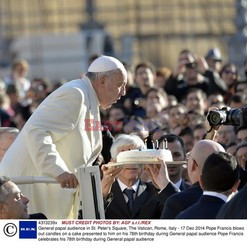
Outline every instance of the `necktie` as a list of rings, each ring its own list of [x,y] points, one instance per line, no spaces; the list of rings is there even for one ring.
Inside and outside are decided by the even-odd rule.
[[[133,206],[134,202],[134,197],[133,195],[135,191],[132,189],[127,189],[127,187],[124,191],[125,195],[126,194],[128,198],[127,206],[128,205],[130,211],[132,211]]]

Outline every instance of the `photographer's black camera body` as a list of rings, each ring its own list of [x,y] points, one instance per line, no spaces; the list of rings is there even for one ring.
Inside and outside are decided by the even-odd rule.
[[[232,109],[228,107],[223,107],[222,109],[218,110],[214,110],[209,112],[207,116],[207,119],[211,127],[212,126],[223,125],[242,126],[246,126],[247,124],[247,107],[245,107],[237,109]]]

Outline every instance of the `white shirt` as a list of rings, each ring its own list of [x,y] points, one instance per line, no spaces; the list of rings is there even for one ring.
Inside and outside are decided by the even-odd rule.
[[[228,197],[225,195],[221,193],[210,191],[205,191],[204,190],[203,195],[207,195],[216,197],[221,199],[225,202],[227,202]]]
[[[182,182],[182,179],[179,180],[179,181],[175,183],[175,185],[179,190]]]
[[[131,189],[131,188],[136,192],[133,194],[134,198],[135,199],[137,192],[137,191],[139,184],[140,180],[137,181],[133,186],[129,187],[127,186],[122,182],[118,179],[117,180],[119,185],[122,192],[124,196],[125,201],[128,202],[128,198],[127,196],[123,191],[126,189]]]

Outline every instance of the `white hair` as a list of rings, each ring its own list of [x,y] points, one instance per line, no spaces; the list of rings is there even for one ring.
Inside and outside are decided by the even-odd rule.
[[[144,143],[142,139],[138,136],[133,134],[128,135],[126,134],[121,134],[116,138],[111,147],[110,151],[112,159],[116,160],[118,153],[120,153],[120,148],[124,146],[133,146],[137,148],[135,149],[144,149],[146,148]]]

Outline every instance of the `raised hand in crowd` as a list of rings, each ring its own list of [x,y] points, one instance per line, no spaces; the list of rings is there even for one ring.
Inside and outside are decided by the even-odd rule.
[[[221,125],[218,125],[214,126],[210,125],[208,119],[206,119],[206,124],[207,132],[204,139],[216,140],[217,132],[219,129]],[[220,109],[214,106],[210,107],[208,109],[207,117],[210,111],[218,110]]]
[[[198,71],[202,74],[204,74],[209,68],[208,64],[205,58],[204,57],[200,57],[196,59],[197,67]]]

